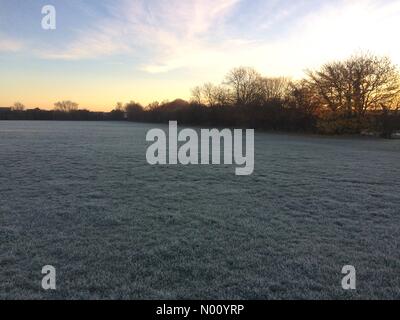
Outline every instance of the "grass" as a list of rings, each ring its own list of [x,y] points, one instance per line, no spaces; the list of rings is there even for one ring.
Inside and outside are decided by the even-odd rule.
[[[107,122],[0,122],[0,299],[396,299],[400,298],[400,260],[399,245],[400,223],[400,141],[353,138],[328,138],[257,133],[256,138],[256,158],[254,175],[247,177],[234,176],[234,167],[218,166],[179,166],[149,167],[145,160],[146,143],[145,136],[151,125]],[[41,290],[41,268],[49,263],[57,268],[57,290],[51,293]],[[341,289],[341,268],[349,263],[357,268],[357,292],[347,292]]]

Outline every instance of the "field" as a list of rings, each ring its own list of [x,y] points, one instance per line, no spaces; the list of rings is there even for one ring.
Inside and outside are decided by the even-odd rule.
[[[278,134],[256,133],[255,173],[250,177],[236,177],[232,166],[170,166],[150,167],[145,160],[147,130],[158,125],[109,122],[5,122],[0,122],[0,299],[83,299],[382,299],[400,299],[400,141],[354,138],[333,138]],[[57,267],[57,291],[46,292],[41,289],[42,267],[49,264]],[[344,291],[341,286],[342,267],[349,264],[357,268],[357,291]]]

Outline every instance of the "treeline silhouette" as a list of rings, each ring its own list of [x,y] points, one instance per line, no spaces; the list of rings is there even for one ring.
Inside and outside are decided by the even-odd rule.
[[[118,103],[112,112],[107,113],[79,110],[77,104],[70,101],[56,102],[54,111],[45,111],[37,109],[24,111],[24,107],[17,103],[7,111],[0,111],[0,119],[53,120],[111,120],[164,123],[177,120],[180,124],[223,127],[244,127],[265,130],[319,133],[324,134],[359,134],[378,135],[389,138],[400,128],[400,72],[388,57],[379,57],[368,53],[355,55],[346,60],[327,63],[318,70],[306,72],[306,78],[296,81],[282,77],[271,78],[263,76],[253,68],[243,67],[237,68],[228,73],[222,83],[217,85],[207,83],[192,90],[192,97],[189,102],[180,99],[170,102],[154,102],[145,107],[135,101],[126,104]]]
[[[96,121],[119,120],[123,120],[124,116],[120,117],[119,113],[111,112],[94,112],[87,110],[78,108],[78,104],[71,101],[62,101],[54,104],[54,110],[42,110],[38,108],[30,109],[27,110],[24,105],[18,102],[11,107],[7,108],[0,108],[0,120],[47,120],[70,121]]]
[[[42,110],[38,108],[20,111],[16,111],[11,108],[0,108],[0,120],[47,120],[70,121],[100,121],[113,120],[110,113],[100,112],[93,112],[86,110],[78,110],[70,112],[61,112],[53,110],[52,111]]]
[[[243,67],[232,70],[219,85],[208,83],[193,89],[191,102],[176,100],[172,102],[153,103],[145,108],[134,102],[129,103],[124,107],[129,121],[165,122],[176,119],[182,124],[212,126],[246,127],[267,130],[306,132],[325,134],[357,134],[378,135],[388,138],[396,131],[400,129],[400,76],[398,68],[386,57],[380,57],[369,54],[357,54],[346,60],[326,64],[316,71],[307,71],[304,79],[295,81],[282,77],[271,78],[265,77],[252,68]]]

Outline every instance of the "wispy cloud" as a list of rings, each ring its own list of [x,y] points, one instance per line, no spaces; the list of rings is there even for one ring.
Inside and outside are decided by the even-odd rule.
[[[100,57],[111,56],[115,54],[122,54],[132,52],[133,46],[126,39],[126,34],[112,22],[107,20],[96,26],[93,26],[90,30],[79,31],[76,39],[60,48],[51,47],[37,50],[38,55],[46,59],[78,60],[85,59],[91,59]]]
[[[236,39],[228,38],[216,44],[212,44],[194,39],[186,45],[184,44],[164,57],[160,63],[147,65],[145,69],[150,72],[163,72],[186,66],[204,68],[214,71],[223,72],[237,65],[251,65],[266,73],[274,75],[284,74],[291,76],[300,77],[304,69],[316,67],[328,60],[344,58],[360,50],[367,50],[380,54],[391,56],[396,62],[400,64],[400,43],[395,40],[395,32],[400,29],[400,1],[366,0],[343,0],[326,4],[291,21],[285,19],[293,19],[293,12],[285,10],[278,12],[274,19],[267,21],[265,25],[260,25],[257,35],[251,34]],[[282,36],[266,41],[259,38],[266,27]],[[285,33],[281,32],[285,24],[292,24],[291,29]]]
[[[86,59],[135,52],[140,49],[146,51],[149,55],[149,64],[142,67],[145,71],[167,71],[178,67],[183,63],[177,63],[178,53],[196,50],[205,45],[209,32],[221,25],[224,18],[239,0],[195,0],[183,1],[179,0],[165,1],[128,1],[124,0],[109,8],[109,16],[94,22],[92,27],[78,32],[76,39],[60,48],[50,48],[40,51],[40,55],[45,58],[56,59]]]
[[[277,10],[272,12],[252,12],[259,21],[263,21],[248,33],[242,32],[238,35],[228,33],[228,24],[233,22],[228,19],[243,0],[177,0],[167,1],[145,0],[134,1],[122,0],[108,7],[108,16],[94,20],[91,27],[78,31],[74,41],[56,49],[41,49],[40,53],[42,57],[54,59],[88,59],[122,54],[129,55],[136,54],[140,55],[140,63],[135,63],[136,67],[150,73],[163,73],[182,68],[205,69],[221,72],[236,65],[252,65],[272,74],[286,73],[290,75],[300,75],[302,69],[315,66],[329,59],[341,58],[359,49],[369,50],[379,53],[399,56],[400,44],[394,40],[394,33],[399,29],[400,1],[370,0],[341,0],[324,2],[297,16],[295,11],[301,12],[302,7],[306,6],[306,2],[302,1],[288,8],[287,4],[280,8],[277,1],[270,3],[270,10]],[[263,34],[273,34],[280,35],[268,39],[263,39]]]
[[[0,52],[16,52],[22,50],[24,46],[22,42],[18,40],[10,38],[4,35],[0,34]]]

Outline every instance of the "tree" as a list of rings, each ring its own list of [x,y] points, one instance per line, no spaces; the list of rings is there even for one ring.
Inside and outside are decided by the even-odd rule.
[[[125,110],[127,115],[127,119],[131,121],[141,121],[144,113],[144,109],[142,105],[133,101],[131,101],[125,106]]]
[[[67,100],[69,101],[64,101],[58,102],[54,104],[54,109],[55,111],[64,112],[70,112],[77,111],[79,106],[77,103]]]
[[[123,103],[119,102],[115,105],[117,106],[110,112],[110,119],[117,121],[123,120],[124,119],[125,113]]]
[[[124,107],[122,102],[118,102],[116,105],[115,109],[114,110],[114,111],[123,112],[124,112]]]
[[[210,107],[214,107],[217,103],[216,98],[215,100],[216,94],[216,87],[211,83],[206,83],[202,88],[202,95],[204,99],[205,104],[209,106]]]
[[[396,66],[386,57],[379,57],[368,54],[360,54],[352,57],[344,61],[329,63],[323,66],[321,70],[314,72],[308,71],[308,82],[317,92],[321,98],[323,106],[336,113],[340,112],[345,114],[349,117],[353,116],[360,118],[364,116],[367,111],[379,108],[382,104],[391,106],[400,92],[400,76]]]
[[[191,90],[191,96],[192,94],[191,101],[192,102],[196,104],[200,104],[199,105],[203,103],[202,88],[203,87],[197,86]]]
[[[265,101],[274,100],[283,100],[287,98],[290,92],[291,85],[291,81],[287,78],[283,77],[277,77],[273,78],[262,78],[261,81],[262,88],[263,98]]]
[[[160,107],[160,103],[157,101],[155,101],[149,104],[148,105],[146,109],[149,111],[153,111],[158,109]]]
[[[314,87],[307,82],[309,81],[301,80],[290,85],[289,101],[290,105],[296,109],[300,110],[306,114],[313,116],[317,115],[318,112],[322,103],[320,98]]]
[[[214,85],[210,83],[206,83],[202,88],[202,95],[204,99],[205,105],[206,103],[209,107],[222,106],[229,105],[232,101],[231,97],[231,93],[229,89],[221,85],[217,86]]]
[[[21,103],[20,102],[16,102],[11,108],[12,111],[23,111],[25,110],[25,106]]]
[[[231,87],[235,98],[235,103],[238,105],[245,105],[258,104],[262,98],[263,87],[262,84],[262,77],[255,69],[247,67],[240,67],[232,70],[226,77],[226,84]]]
[[[219,85],[219,86],[214,87],[214,98],[218,106],[227,106],[232,104],[234,99],[232,93],[230,89],[223,85]]]
[[[232,105],[232,94],[229,88],[223,85],[219,85],[217,86],[211,83],[207,83],[202,86],[195,87],[192,91],[192,97],[191,102],[198,104],[204,104],[210,107]]]

